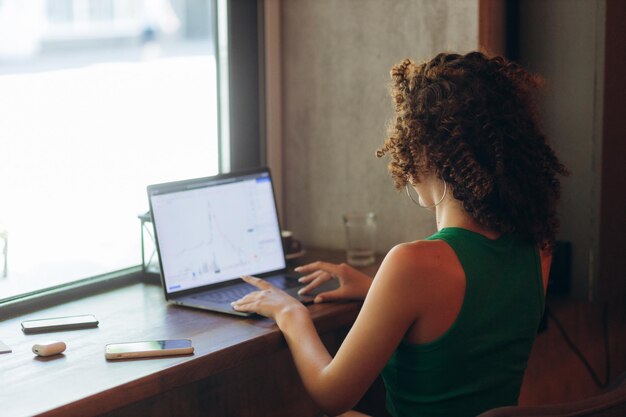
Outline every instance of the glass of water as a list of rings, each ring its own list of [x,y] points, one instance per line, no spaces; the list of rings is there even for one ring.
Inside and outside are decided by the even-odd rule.
[[[351,212],[343,215],[343,220],[346,234],[347,252],[347,261],[350,265],[359,267],[373,264],[375,259],[376,215],[372,212]]]

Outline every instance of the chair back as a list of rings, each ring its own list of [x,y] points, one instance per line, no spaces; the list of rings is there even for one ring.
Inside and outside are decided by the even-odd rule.
[[[517,406],[501,407],[487,411],[477,417],[622,417],[626,416],[626,373],[615,381],[609,390],[601,394],[588,398],[579,401],[547,405],[529,406]]]

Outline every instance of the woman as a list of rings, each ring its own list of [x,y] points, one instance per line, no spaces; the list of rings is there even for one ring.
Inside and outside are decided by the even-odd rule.
[[[255,312],[274,319],[284,334],[307,391],[325,412],[334,416],[354,406],[381,371],[387,390],[387,408],[393,416],[474,416],[488,409],[516,403],[526,363],[543,311],[553,241],[557,226],[555,207],[559,194],[558,174],[567,174],[540,132],[531,93],[540,81],[518,66],[499,57],[491,59],[476,51],[467,55],[441,54],[420,66],[406,60],[391,69],[396,116],[389,135],[377,156],[390,155],[389,169],[398,190],[404,188],[415,203],[435,211],[438,232],[426,239],[396,245],[386,256],[373,280],[349,266],[317,262],[296,269],[306,275],[300,280],[308,284],[303,293],[336,276],[341,284],[338,290],[318,295],[316,302],[347,299],[364,299],[363,308],[335,357],[331,357],[319,339],[305,306],[263,281],[248,276],[243,279],[261,289],[232,304],[236,310]]]

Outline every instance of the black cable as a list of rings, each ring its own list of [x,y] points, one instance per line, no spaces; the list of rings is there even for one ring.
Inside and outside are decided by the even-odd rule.
[[[605,388],[609,385],[611,371],[610,366],[609,341],[608,322],[608,303],[605,302],[603,310],[603,316],[602,320],[603,328],[603,333],[605,345],[605,376],[606,380],[603,384],[589,363],[567,334],[561,323],[553,313],[546,307],[546,313],[553,321],[566,343],[581,361],[598,387]]]

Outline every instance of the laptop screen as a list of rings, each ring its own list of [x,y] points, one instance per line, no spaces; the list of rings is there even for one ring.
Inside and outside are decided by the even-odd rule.
[[[228,174],[215,177],[185,181],[148,187],[152,213],[161,264],[161,273],[166,293],[178,292],[234,279],[246,274],[252,275],[279,270],[286,267],[271,180],[268,170],[234,176]]]

